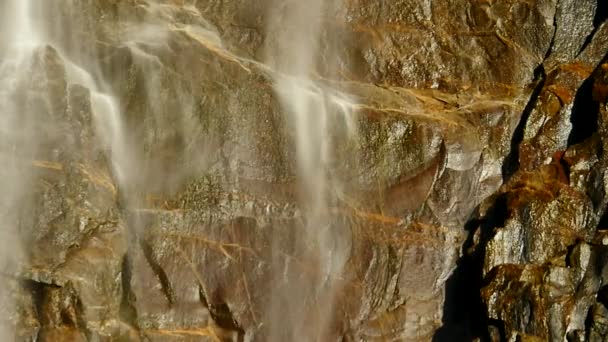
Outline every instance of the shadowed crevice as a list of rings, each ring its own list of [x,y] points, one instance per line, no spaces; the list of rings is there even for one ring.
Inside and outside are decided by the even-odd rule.
[[[463,255],[457,264],[457,268],[446,283],[446,297],[444,305],[443,326],[438,330],[433,339],[434,342],[464,341],[472,341],[476,339],[483,341],[490,341],[489,327],[495,327],[504,341],[504,323],[488,318],[486,307],[480,295],[481,289],[486,285],[483,275],[483,267],[487,244],[495,234],[496,228],[504,226],[508,216],[507,197],[503,194],[497,197],[492,207],[482,219],[478,218],[478,208],[470,221],[466,224],[465,228],[468,232],[468,236],[463,246]],[[479,240],[476,244],[476,234]]]
[[[523,140],[525,131],[525,128],[529,118],[537,103],[540,95],[546,83],[546,74],[543,65],[540,65],[535,71],[535,84],[528,102],[523,111],[518,124],[513,134],[510,146],[510,152],[506,157],[502,167],[503,181],[505,182],[520,168],[519,156],[519,147]]]
[[[593,77],[586,79],[576,93],[572,108],[570,120],[572,124],[572,129],[568,139],[568,147],[582,142],[591,137],[598,129],[599,103],[593,100]]]
[[[152,248],[148,242],[143,238],[140,241],[140,247],[141,247],[146,260],[155,274],[158,278],[161,285],[162,291],[170,305],[175,304],[175,295],[168,277],[166,273],[156,259],[153,252]]]
[[[124,255],[122,263],[121,270],[122,296],[120,306],[120,317],[123,322],[130,324],[134,328],[138,329],[137,318],[137,312],[134,303],[136,299],[135,295],[131,287],[132,272],[132,268],[131,261],[128,255]]]
[[[45,284],[32,280],[24,280],[20,283],[27,292],[32,294],[33,305],[35,310],[36,318],[42,326],[43,320],[42,322],[42,317],[44,313],[44,292],[45,286],[52,286]]]
[[[214,321],[218,326],[229,331],[233,331],[237,333],[238,337],[237,341],[243,341],[244,337],[244,330],[239,326],[232,313],[230,309],[226,303],[222,303],[220,304],[210,305],[209,310]]]
[[[603,214],[600,219],[599,223],[597,227],[597,230],[601,230],[604,231],[608,230],[608,208],[605,208],[605,210]]]
[[[586,38],[585,42],[584,42],[579,51],[579,54],[583,52],[592,41],[596,34],[601,24],[608,19],[608,2],[605,0],[597,0],[597,5],[596,12],[594,17],[593,24],[594,28]]]
[[[602,60],[591,74],[583,83],[576,93],[572,108],[570,120],[572,124],[572,129],[568,139],[568,147],[582,142],[591,137],[598,130],[600,106],[598,99],[594,97],[594,81],[598,73],[599,68],[608,60],[608,53]]]
[[[39,325],[38,340],[42,341],[46,341],[49,333],[65,328],[71,329],[77,331],[85,336],[87,340],[91,340],[94,335],[87,325],[85,318],[85,307],[79,295],[70,282],[62,286],[44,283],[29,279],[20,281],[21,286],[32,295],[32,301],[35,317]]]
[[[596,13],[594,19],[594,27],[598,28],[602,23],[608,19],[608,1],[604,0],[597,0],[597,8]]]
[[[229,307],[226,303],[214,304],[210,304],[205,293],[202,283],[198,285],[199,300],[203,306],[208,309],[212,319],[215,324],[221,328],[229,331],[236,332],[237,336],[237,341],[240,342],[244,340],[244,336],[245,332],[234,317]]]

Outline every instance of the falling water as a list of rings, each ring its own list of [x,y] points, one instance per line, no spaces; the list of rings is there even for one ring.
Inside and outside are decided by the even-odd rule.
[[[297,174],[300,205],[303,209],[306,222],[301,233],[296,235],[297,242],[305,251],[302,258],[317,274],[304,279],[295,277],[282,286],[275,301],[273,322],[282,322],[281,317],[288,317],[289,327],[279,326],[272,328],[271,341],[302,340],[320,341],[330,339],[337,296],[340,291],[340,281],[345,264],[349,256],[349,239],[347,229],[331,216],[331,207],[337,205],[336,193],[341,185],[340,179],[330,176],[330,165],[335,157],[332,152],[336,124],[346,126],[348,134],[353,135],[356,130],[348,98],[314,79],[319,61],[331,65],[333,56],[321,56],[322,35],[327,35],[323,17],[328,8],[337,4],[319,0],[306,1],[281,1],[271,13],[268,36],[276,39],[276,44],[269,54],[268,61],[275,69],[275,89],[293,130],[297,160]],[[280,264],[274,272],[283,273]]]
[[[33,50],[37,43],[37,37],[30,29],[28,13],[28,2],[16,0],[3,3],[0,9],[0,19],[3,23],[7,23],[11,30],[0,30],[0,45],[4,49],[1,53],[0,68],[0,135],[0,186],[2,193],[0,200],[0,240],[2,244],[0,248],[0,265],[1,271],[10,273],[21,253],[17,236],[18,215],[19,209],[27,190],[29,176],[25,162],[33,153],[36,146],[30,142],[32,135],[31,127],[33,123],[29,116],[21,114],[28,101],[29,94],[18,94],[19,90],[27,83],[27,74],[22,71],[30,69],[33,61]],[[0,303],[3,315],[10,312],[13,302],[4,286],[0,292]],[[12,329],[3,325],[0,329],[0,339],[7,340],[11,337]]]
[[[83,87],[88,91],[93,119],[100,139],[99,145],[108,151],[115,177],[121,183],[127,183],[126,172],[128,161],[118,103],[115,97],[109,92],[98,70],[88,65],[81,65],[73,58],[81,56],[82,43],[71,47],[69,34],[64,36],[63,28],[53,31],[57,26],[57,3],[52,1],[44,2],[35,2],[27,0],[6,0],[0,6],[0,49],[0,159],[2,166],[0,170],[0,188],[2,192],[0,199],[0,230],[2,245],[0,249],[0,272],[13,275],[25,261],[21,252],[28,249],[21,246],[26,235],[24,231],[30,230],[34,220],[26,213],[32,210],[32,199],[38,175],[34,168],[64,168],[60,155],[75,142],[72,137],[66,136],[62,127],[65,123],[65,116],[68,110],[62,97],[56,91],[66,92],[66,85]],[[12,294],[4,293],[9,286],[2,288],[2,318],[12,317],[12,303],[8,299]],[[12,333],[12,327],[0,331],[0,339],[9,340]],[[51,68],[58,73],[52,76]]]
[[[134,67],[142,76],[141,105],[136,109],[146,118],[130,118],[124,100],[126,96],[114,88],[128,75],[115,76],[113,81],[102,68],[96,42],[81,41],[79,33],[88,29],[84,12],[94,4],[89,1],[71,0],[57,1],[5,0],[1,6],[0,54],[0,158],[3,166],[0,170],[0,224],[3,244],[0,256],[0,267],[14,267],[20,254],[18,246],[19,213],[26,208],[25,198],[32,191],[35,175],[31,167],[41,155],[50,163],[60,163],[61,148],[72,143],[59,128],[66,114],[58,112],[56,85],[47,74],[45,63],[54,57],[59,61],[65,92],[76,86],[86,90],[97,142],[110,165],[114,183],[126,198],[124,206],[133,211],[143,203],[136,196],[149,191],[166,191],[206,168],[205,147],[193,138],[202,136],[200,124],[194,118],[195,103],[189,96],[193,91],[187,83],[166,83],[167,60],[160,56],[173,56],[168,40],[171,35],[185,35],[221,57],[250,72],[246,65],[255,65],[274,79],[276,93],[288,122],[286,134],[293,138],[297,160],[297,185],[304,224],[296,235],[299,257],[313,269],[315,274],[302,277],[286,264],[284,255],[274,255],[272,260],[274,276],[271,305],[265,309],[269,341],[300,340],[325,340],[331,333],[337,295],[350,248],[348,229],[334,218],[331,209],[338,205],[342,180],[330,171],[337,156],[333,155],[334,140],[354,135],[356,130],[351,111],[350,99],[314,76],[319,62],[331,65],[331,56],[321,54],[321,38],[326,32],[323,17],[327,5],[323,0],[302,1],[296,0],[282,1],[270,15],[269,36],[277,44],[270,47],[267,65],[234,55],[224,47],[218,33],[192,5],[158,1],[139,1],[137,7],[147,14],[139,21],[119,22],[121,35],[117,44],[128,50]],[[193,146],[172,149],[173,159],[187,160],[187,167],[161,170],[164,162],[153,157],[159,151],[149,151],[170,138]],[[344,136],[336,137],[335,125],[346,127]],[[197,18],[178,25],[180,16]],[[146,120],[150,125],[146,126],[137,120]]]

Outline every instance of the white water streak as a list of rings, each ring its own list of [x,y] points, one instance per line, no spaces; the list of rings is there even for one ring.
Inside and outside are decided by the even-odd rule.
[[[338,286],[336,279],[340,278],[349,254],[348,237],[342,235],[343,231],[328,213],[328,209],[336,202],[335,193],[340,181],[329,176],[332,160],[338,156],[332,155],[335,122],[343,122],[347,127],[346,131],[353,135],[357,129],[351,110],[352,102],[334,90],[315,82],[311,76],[317,72],[317,64],[320,59],[320,44],[324,27],[323,18],[326,2],[319,0],[305,1],[284,1],[277,5],[278,10],[271,12],[269,36],[276,35],[277,44],[268,57],[269,63],[279,72],[275,74],[275,90],[286,113],[294,128],[300,196],[300,206],[305,210],[306,224],[305,231],[298,235],[298,244],[308,251],[307,262],[311,263],[319,274],[319,278],[311,277],[310,281],[285,286],[274,304],[272,321],[281,322],[280,316],[287,316],[287,326],[277,326],[271,329],[271,340],[277,341],[285,338],[324,341],[329,337]],[[306,291],[312,291],[311,298],[306,298]],[[330,56],[325,56],[324,62],[332,61]],[[287,305],[300,308],[296,310],[288,309]],[[315,303],[304,303],[311,300]]]

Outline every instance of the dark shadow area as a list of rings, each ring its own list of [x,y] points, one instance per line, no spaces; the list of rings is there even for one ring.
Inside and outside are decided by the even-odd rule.
[[[608,307],[608,284],[607,286],[603,286],[598,292],[597,297],[597,301],[602,304],[606,307]]]
[[[127,253],[123,258],[121,269],[122,297],[121,300],[119,313],[121,320],[129,324],[134,328],[138,328],[137,317],[137,312],[134,304],[136,299],[131,286],[132,274],[132,267],[130,258]]]
[[[587,37],[585,41],[579,51],[579,54],[584,51],[591,42],[596,33],[600,26],[604,21],[608,19],[608,2],[605,0],[597,0],[597,7],[593,22],[594,29],[591,32]]]
[[[32,294],[33,301],[36,317],[40,321],[44,312],[43,306],[44,302],[44,294],[45,286],[54,286],[52,285],[48,285],[38,282],[31,280],[22,280],[21,285],[27,292]]]
[[[593,76],[583,82],[582,86],[577,91],[573,104],[570,120],[572,124],[572,130],[568,139],[568,147],[582,142],[591,137],[593,133],[597,131],[598,125],[599,103],[593,99]]]
[[[600,104],[599,100],[594,96],[595,80],[601,72],[602,65],[608,61],[608,52],[602,59],[596,68],[591,74],[583,83],[576,93],[573,103],[571,116],[570,120],[572,124],[572,130],[569,136],[568,143],[568,147],[582,142],[591,137],[594,133],[598,131]]]
[[[168,302],[171,307],[175,302],[175,298],[173,290],[168,276],[162,267],[157,260],[154,252],[152,247],[149,243],[145,238],[141,238],[139,242],[145,258],[148,264],[157,277],[161,285],[162,291],[166,298]]]
[[[600,219],[599,223],[597,227],[597,230],[604,231],[608,230],[608,208],[606,208],[604,212],[604,213]]]
[[[237,342],[243,341],[244,337],[244,330],[239,326],[237,322],[234,318],[231,311],[227,304],[222,303],[215,305],[210,305],[209,309],[212,317],[215,323],[220,327],[227,330],[232,331],[237,333]]]
[[[546,76],[543,65],[539,65],[534,72],[536,81],[528,102],[522,114],[519,122],[513,134],[510,146],[510,152],[506,157],[502,167],[503,181],[505,182],[518,170],[520,165],[519,160],[519,146],[523,140],[525,127],[531,113],[535,107],[546,81]]]
[[[436,333],[433,338],[433,342],[466,341],[472,341],[478,338],[482,341],[490,341],[489,326],[500,334],[501,341],[505,339],[503,322],[492,320],[488,317],[486,307],[481,298],[480,291],[486,285],[483,276],[483,266],[487,244],[495,234],[495,228],[504,226],[508,215],[506,196],[502,194],[497,197],[494,204],[485,217],[479,219],[478,208],[464,228],[468,233],[467,239],[463,245],[463,257],[458,261],[456,269],[446,283],[446,296],[443,314],[443,325]],[[479,242],[475,244],[475,234],[479,235]]]
[[[599,27],[604,21],[608,19],[608,1],[604,0],[597,0],[597,8],[596,13],[594,19],[594,27]]]

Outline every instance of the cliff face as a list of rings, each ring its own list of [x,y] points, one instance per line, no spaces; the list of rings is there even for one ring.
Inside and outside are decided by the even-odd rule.
[[[328,118],[329,160],[322,171],[332,182],[323,191],[333,194],[321,214],[333,237],[327,249],[343,256],[338,272],[323,272],[304,237],[311,220],[302,201],[297,149],[297,127],[288,119],[275,87],[285,52],[276,38],[298,29],[286,14],[292,1],[198,0],[52,0],[29,5],[40,42],[22,59],[3,51],[0,72],[0,101],[5,109],[0,155],[7,166],[0,174],[5,197],[0,205],[7,238],[2,292],[5,330],[23,340],[58,341],[157,341],[252,340],[391,341],[530,340],[603,341],[608,338],[608,219],[605,215],[608,200],[608,10],[602,0],[479,1],[475,0],[344,0],[323,9],[311,91],[328,112],[340,112],[356,123],[356,135],[348,135],[341,115]],[[19,32],[1,31],[0,45],[6,45]],[[12,12],[2,11],[8,26]]]

